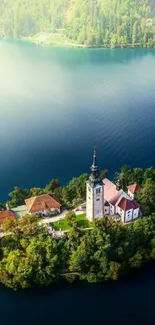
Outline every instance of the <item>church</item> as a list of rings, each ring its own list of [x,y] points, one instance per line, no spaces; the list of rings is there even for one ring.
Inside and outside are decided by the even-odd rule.
[[[87,218],[91,221],[95,218],[102,218],[105,214],[117,221],[122,221],[120,222],[126,223],[134,221],[140,218],[140,207],[138,203],[134,200],[134,196],[137,190],[141,189],[138,184],[131,184],[128,188],[128,193],[122,190],[120,180],[115,184],[106,178],[102,180],[99,175],[99,169],[97,165],[96,151],[94,151],[93,158],[93,162],[91,167],[91,171],[89,179],[86,183],[86,214]]]

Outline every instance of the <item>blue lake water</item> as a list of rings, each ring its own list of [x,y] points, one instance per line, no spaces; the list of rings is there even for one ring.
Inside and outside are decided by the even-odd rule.
[[[83,283],[75,284],[61,284],[55,288],[42,289],[19,292],[15,292],[0,285],[0,302],[1,324],[21,325],[44,325],[67,325],[105,325],[155,325],[154,303],[155,281],[155,268],[150,267],[143,270],[138,271],[137,275],[114,282],[109,282],[102,284],[89,284]]]
[[[44,187],[53,177],[58,177],[64,184],[73,177],[89,171],[91,163],[93,147],[96,145],[100,169],[108,169],[111,175],[120,168],[121,164],[128,164],[132,167],[147,167],[155,164],[155,49],[119,49],[109,50],[75,49],[52,47],[42,47],[22,42],[12,42],[0,41],[0,202],[6,199],[15,184],[22,187]]]
[[[52,177],[59,177],[63,184],[73,177],[89,171],[93,149],[96,145],[100,168],[108,168],[111,174],[119,169],[122,164],[146,167],[155,164],[155,50],[136,49],[96,50],[39,47],[21,42],[0,42],[0,201],[6,200],[8,194],[16,184],[22,187],[45,186]],[[155,281],[155,267],[138,273],[136,277],[106,284],[93,285],[83,284],[61,285],[54,289],[36,290],[21,292],[14,292],[0,285],[0,321],[1,325],[10,324],[33,324],[41,325],[74,324],[97,325],[101,324],[130,325],[140,324],[155,325],[154,303]]]

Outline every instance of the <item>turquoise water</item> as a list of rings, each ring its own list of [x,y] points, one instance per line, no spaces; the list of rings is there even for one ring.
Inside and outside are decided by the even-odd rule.
[[[59,177],[63,184],[73,177],[89,171],[92,157],[93,146],[97,148],[99,165],[101,169],[107,168],[111,174],[119,169],[121,165],[126,163],[132,166],[146,167],[155,164],[155,133],[154,129],[155,121],[155,50],[137,49],[122,49],[106,50],[76,49],[49,47],[40,47],[22,42],[10,42],[2,41],[0,45],[0,151],[1,155],[0,164],[0,201],[7,199],[8,193],[12,190],[14,185],[18,185],[22,187],[45,186],[54,177]]]

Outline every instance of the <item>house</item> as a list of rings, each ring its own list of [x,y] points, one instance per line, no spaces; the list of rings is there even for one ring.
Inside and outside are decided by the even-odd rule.
[[[135,183],[136,184],[132,184],[127,187],[128,189],[128,194],[132,200],[133,198],[134,200],[136,192],[141,189],[141,186],[139,184]]]
[[[59,201],[55,197],[48,194],[44,194],[42,195],[36,196],[25,200],[26,207],[29,214],[36,214],[42,216],[46,216],[55,213],[55,212],[60,213],[61,209],[61,205]]]
[[[0,227],[1,227],[4,221],[5,220],[9,218],[11,220],[15,220],[16,219],[12,211],[10,210],[3,210],[5,211],[0,211]]]
[[[93,159],[93,163],[91,167],[91,173],[89,179],[86,183],[86,214],[87,218],[91,221],[95,218],[102,218],[104,214],[109,216],[116,220],[121,220],[124,224],[135,220],[140,217],[140,206],[133,198],[129,196],[129,194],[122,190],[120,180],[115,184],[106,178],[101,181],[99,174],[99,170],[97,164],[96,156],[96,152],[94,151]],[[138,191],[138,186],[133,186],[132,192],[134,188],[134,194],[137,188]],[[131,191],[131,186],[130,189]]]

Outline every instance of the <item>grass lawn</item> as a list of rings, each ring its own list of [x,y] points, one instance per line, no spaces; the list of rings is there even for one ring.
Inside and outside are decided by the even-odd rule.
[[[81,215],[76,216],[77,224],[78,222],[78,227],[83,228],[87,228],[91,227],[91,224],[88,219],[87,219],[85,214],[81,214]],[[62,219],[53,223],[52,224],[55,230],[60,230],[60,229],[64,231],[67,230],[68,230],[72,227],[70,227],[65,219]]]

